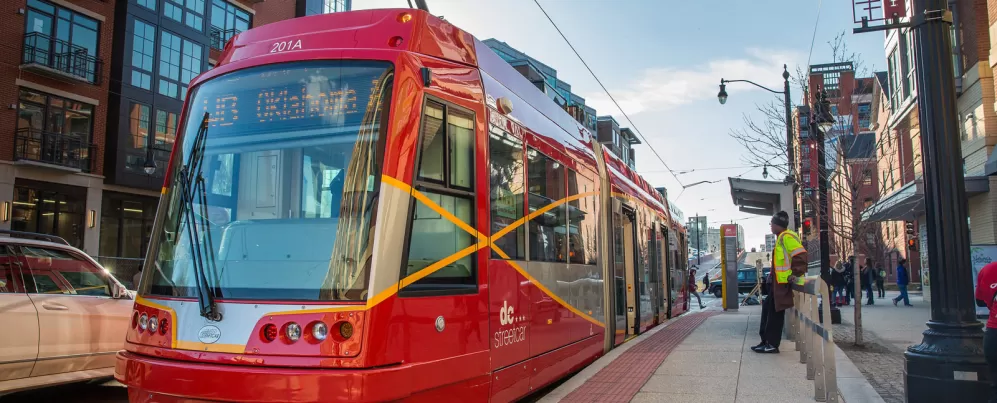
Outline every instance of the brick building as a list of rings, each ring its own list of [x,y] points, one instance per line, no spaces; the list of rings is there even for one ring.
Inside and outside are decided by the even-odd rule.
[[[227,39],[251,27],[295,17],[350,9],[350,0],[13,0],[0,2],[0,34],[10,41],[0,48],[0,96],[6,109],[0,112],[0,228],[55,234],[99,259],[121,279],[130,279],[144,255],[188,81],[214,66]]]

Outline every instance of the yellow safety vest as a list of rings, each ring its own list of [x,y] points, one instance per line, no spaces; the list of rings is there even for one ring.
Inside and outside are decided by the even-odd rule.
[[[775,275],[777,283],[784,284],[788,283],[789,276],[792,274],[791,267],[792,258],[798,255],[806,252],[797,234],[791,230],[787,229],[778,235],[778,237],[773,254]],[[802,276],[797,279],[797,284],[804,285],[804,280]]]

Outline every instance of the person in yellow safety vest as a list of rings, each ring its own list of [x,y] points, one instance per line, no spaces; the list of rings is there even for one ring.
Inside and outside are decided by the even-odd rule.
[[[762,314],[759,331],[761,342],[751,349],[759,353],[778,353],[785,319],[785,310],[793,306],[793,298],[791,284],[802,284],[807,269],[806,252],[798,235],[793,231],[788,229],[789,225],[789,217],[786,212],[781,211],[774,215],[770,223],[772,233],[778,235],[772,255],[772,267],[767,284],[769,288],[768,296],[764,300],[762,306]]]

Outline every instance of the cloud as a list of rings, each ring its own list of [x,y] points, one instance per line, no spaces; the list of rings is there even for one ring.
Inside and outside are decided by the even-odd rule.
[[[759,84],[778,90],[784,85],[781,74],[783,64],[787,64],[791,74],[795,72],[795,66],[805,60],[804,54],[792,51],[751,48],[745,50],[743,58],[714,60],[702,65],[677,68],[646,68],[638,77],[623,88],[610,88],[611,93],[626,113],[632,115],[647,111],[665,110],[698,101],[716,98],[720,79],[749,79]],[[595,108],[600,115],[610,114],[616,116],[621,116],[619,110],[604,92],[585,94],[586,103]],[[740,93],[763,90],[746,83],[733,88],[728,88],[728,92]]]

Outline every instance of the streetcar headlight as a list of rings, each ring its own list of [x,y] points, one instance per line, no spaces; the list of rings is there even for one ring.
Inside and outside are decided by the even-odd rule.
[[[147,329],[148,323],[148,318],[147,314],[143,313],[142,313],[139,318],[139,329],[143,331]]]
[[[152,316],[148,318],[148,322],[147,326],[150,333],[155,333],[157,330],[159,326],[158,318],[156,316]]]
[[[291,322],[286,325],[285,330],[285,335],[290,342],[294,342],[300,339],[302,332],[301,326],[294,322]]]
[[[311,333],[313,338],[319,341],[325,340],[328,335],[328,330],[327,325],[323,322],[319,321],[315,322],[311,325]]]

